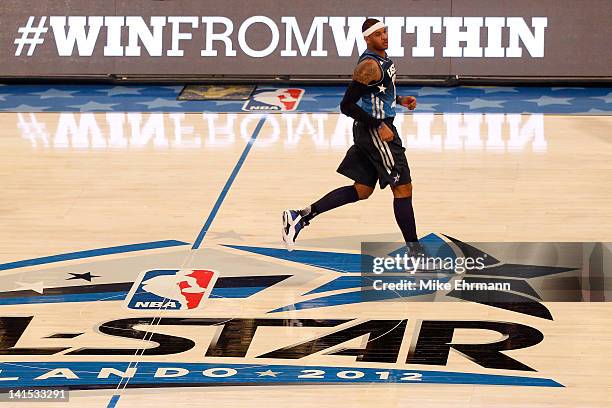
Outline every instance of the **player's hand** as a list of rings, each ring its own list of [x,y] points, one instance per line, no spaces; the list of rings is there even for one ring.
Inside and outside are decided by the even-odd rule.
[[[417,104],[416,98],[412,96],[403,96],[401,97],[400,98],[400,104],[410,110],[414,110],[416,108]]]
[[[394,134],[392,130],[383,122],[380,128],[378,128],[378,134],[381,140],[387,142],[393,140]]]

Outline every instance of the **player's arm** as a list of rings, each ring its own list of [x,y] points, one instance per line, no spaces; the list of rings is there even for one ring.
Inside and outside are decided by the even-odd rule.
[[[413,110],[415,109],[417,105],[416,98],[412,96],[399,96],[399,94],[396,98],[396,103],[409,109],[409,110]]]
[[[381,71],[377,63],[373,60],[368,58],[358,64],[352,76],[352,81],[349,85],[345,93],[342,101],[340,107],[342,113],[358,121],[373,127],[379,127],[383,120],[372,117],[357,104],[361,97],[369,92],[368,85],[381,79],[382,75]]]

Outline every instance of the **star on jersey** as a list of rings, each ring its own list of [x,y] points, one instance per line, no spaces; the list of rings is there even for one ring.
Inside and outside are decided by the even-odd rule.
[[[384,93],[386,91],[386,87],[385,86],[381,84],[381,85],[378,86],[379,90],[380,93]]]
[[[398,173],[397,176],[396,174],[393,178],[394,182],[395,183],[399,182],[400,176]]]

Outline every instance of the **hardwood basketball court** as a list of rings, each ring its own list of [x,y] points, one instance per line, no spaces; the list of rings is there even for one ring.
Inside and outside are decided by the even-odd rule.
[[[351,120],[335,113],[236,114],[230,113],[0,113],[0,182],[3,191],[0,203],[1,344],[0,387],[70,387],[70,400],[53,406],[97,407],[170,406],[320,406],[525,407],[611,407],[612,334],[607,273],[593,277],[561,255],[555,258],[539,243],[612,242],[612,149],[609,141],[612,117],[527,114],[400,114],[396,120],[414,179],[414,205],[419,235],[433,240],[490,243],[479,248],[503,263],[565,267],[570,269],[522,276],[536,291],[527,297],[551,318],[436,293],[381,301],[346,300],[353,287],[347,281],[360,275],[345,265],[365,242],[397,242],[401,247],[401,235],[394,221],[390,189],[376,190],[371,198],[322,215],[300,234],[295,252],[285,252],[280,239],[281,211],[306,206],[333,188],[351,183],[334,171],[351,143]],[[148,272],[167,271],[213,271],[214,287],[201,306],[188,310],[170,310],[154,306],[137,311],[128,301]],[[507,342],[501,354],[529,368],[521,370],[472,351],[450,349],[444,365],[414,358],[449,330],[455,345]],[[609,266],[611,244],[602,244],[602,261]],[[494,248],[516,248],[515,243],[528,243],[510,255]],[[488,329],[477,322],[500,323],[500,330]],[[29,407],[29,403],[3,402],[3,406]],[[473,322],[471,329],[456,322]]]

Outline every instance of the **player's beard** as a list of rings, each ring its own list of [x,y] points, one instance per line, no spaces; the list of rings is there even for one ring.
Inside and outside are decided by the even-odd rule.
[[[386,44],[382,42],[381,42],[379,47],[378,48],[379,51],[384,51],[388,49],[388,41]]]

